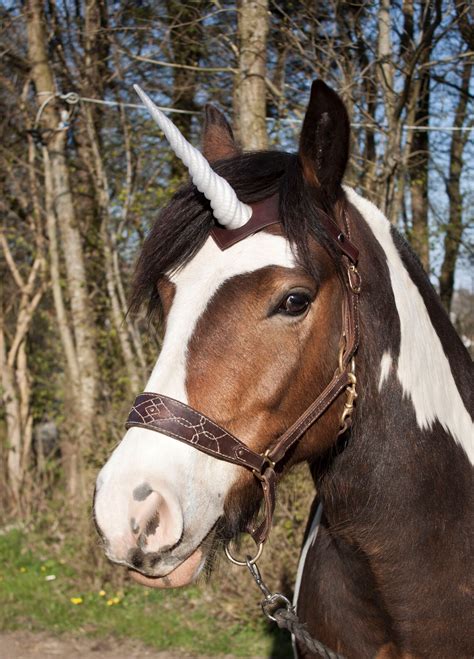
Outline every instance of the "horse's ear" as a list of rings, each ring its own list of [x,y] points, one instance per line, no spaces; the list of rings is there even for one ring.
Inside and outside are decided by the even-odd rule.
[[[207,104],[205,107],[205,118],[202,142],[202,151],[207,160],[211,162],[217,160],[228,158],[236,155],[240,152],[234,140],[233,133],[231,128],[224,115],[213,105]]]
[[[346,109],[338,94],[319,79],[312,84],[310,101],[306,112],[300,137],[299,156],[305,179],[313,187],[317,188],[332,197],[337,190],[342,180],[347,163],[349,151],[350,124]]]

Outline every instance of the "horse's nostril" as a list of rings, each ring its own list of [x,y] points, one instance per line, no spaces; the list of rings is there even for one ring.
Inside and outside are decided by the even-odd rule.
[[[137,541],[137,545],[141,550],[146,551],[147,541],[147,536],[144,534],[142,533],[138,536]]]
[[[178,542],[182,535],[183,529],[183,514],[177,498],[163,487],[155,488],[144,498],[143,498],[149,487],[147,483],[143,483],[132,491],[128,512],[128,523],[136,546],[148,553],[161,551],[163,547],[172,547]]]

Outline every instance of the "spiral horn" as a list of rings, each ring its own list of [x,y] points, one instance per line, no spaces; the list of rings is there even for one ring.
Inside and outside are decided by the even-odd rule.
[[[179,130],[150,99],[137,84],[133,87],[155,121],[164,133],[173,151],[188,169],[191,179],[201,193],[209,200],[214,216],[219,223],[229,229],[235,229],[245,225],[252,215],[252,208],[239,200],[234,190],[226,180],[215,172],[201,153],[186,140]]]

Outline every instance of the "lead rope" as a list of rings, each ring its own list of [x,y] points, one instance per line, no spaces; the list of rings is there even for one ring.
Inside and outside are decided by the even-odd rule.
[[[319,655],[325,659],[345,659],[342,655],[334,652],[328,648],[322,643],[310,635],[305,624],[301,623],[296,613],[295,608],[284,594],[278,592],[272,593],[263,580],[259,569],[256,564],[255,560],[248,556],[246,560],[246,564],[254,581],[264,596],[260,604],[263,612],[266,617],[277,624],[279,628],[288,630],[293,636],[309,650],[314,653]]]

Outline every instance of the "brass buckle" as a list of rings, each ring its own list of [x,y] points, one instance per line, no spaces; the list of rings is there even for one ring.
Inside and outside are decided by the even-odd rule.
[[[349,380],[349,384],[346,389],[346,399],[340,420],[340,429],[338,435],[342,434],[347,430],[351,423],[351,419],[354,408],[354,403],[358,396],[356,388],[357,380],[355,373],[355,360],[353,356],[350,363],[350,369],[348,373]],[[342,366],[342,357],[340,357],[340,369]]]
[[[349,286],[352,292],[357,295],[360,294],[361,288],[361,278],[355,265],[352,264],[348,266],[347,274]]]

